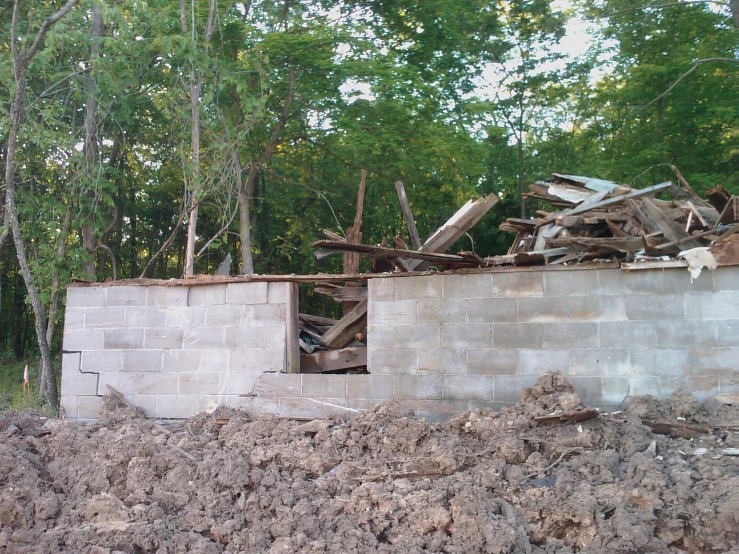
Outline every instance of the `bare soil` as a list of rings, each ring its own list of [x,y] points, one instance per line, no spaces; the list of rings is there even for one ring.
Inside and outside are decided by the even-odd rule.
[[[304,422],[223,410],[168,424],[157,424],[110,399],[106,419],[92,425],[48,419],[30,413],[0,412],[0,553],[194,553],[247,552],[292,553],[429,552],[458,553],[739,553],[739,456],[729,455],[739,445],[738,408],[709,402],[703,406],[683,392],[662,403],[646,396],[634,399],[625,411],[574,423],[541,424],[533,418],[580,407],[580,400],[561,374],[544,374],[533,388],[523,390],[519,404],[501,411],[479,410],[464,413],[443,424],[430,424],[403,414],[390,402],[351,419]],[[647,418],[704,425],[714,430],[691,440],[655,434],[642,421]]]

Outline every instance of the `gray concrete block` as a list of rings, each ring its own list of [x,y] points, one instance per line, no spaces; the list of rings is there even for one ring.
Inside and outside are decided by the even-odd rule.
[[[584,322],[591,321],[595,322],[606,321],[626,321],[626,315],[625,300],[623,296],[614,296],[574,296],[567,299],[570,306],[570,321],[577,322]]]
[[[79,374],[81,367],[81,352],[76,352],[72,353],[62,353],[62,374]]]
[[[626,349],[635,350],[647,348],[652,348],[656,346],[656,334],[654,322],[627,321],[625,322],[599,322],[600,348],[617,349]]]
[[[63,374],[61,381],[61,396],[96,395],[98,386],[98,374]]]
[[[437,348],[441,346],[441,325],[398,325],[394,326],[393,337],[393,345],[395,350],[406,349],[422,349]]]
[[[539,271],[511,271],[509,272],[492,274],[492,282],[493,296],[513,297],[532,296],[543,296],[544,292],[543,287],[543,272]]]
[[[519,352],[519,373],[523,375],[538,375],[545,372],[558,370],[567,374],[571,364],[571,354],[569,350],[535,350],[521,349]]]
[[[205,372],[228,372],[230,365],[230,358],[233,351],[221,349],[214,349],[212,350],[203,350],[199,351],[201,355],[200,371]]]
[[[140,375],[140,379],[138,385],[138,391],[132,391],[142,395],[176,395],[178,391],[179,374],[175,373],[146,373]]]
[[[735,266],[724,266],[716,269],[713,273],[714,286],[716,291],[728,291],[732,290],[735,291],[739,290],[739,267]]]
[[[631,378],[627,376],[605,376],[601,378],[601,401],[605,404],[618,406],[625,405],[627,400],[630,395],[631,387]]]
[[[134,349],[139,350],[144,348],[144,329],[104,329],[104,350],[119,350]]]
[[[442,396],[444,400],[493,400],[493,376],[485,375],[444,375],[442,378]]]
[[[126,308],[122,307],[113,307],[109,308],[85,308],[85,324],[86,328],[121,328],[125,326],[125,322]]]
[[[261,348],[265,348],[265,328],[255,327],[230,327],[225,329],[225,348],[232,349]]]
[[[346,398],[346,375],[322,375],[304,374],[302,377],[302,397],[323,398],[331,397],[334,398]]]
[[[660,377],[660,393],[663,398],[668,396],[675,390],[680,389],[688,391],[696,397],[701,403],[708,399],[716,395],[720,392],[719,385],[720,376],[713,372],[701,372],[685,375],[678,377]]]
[[[644,375],[634,375],[630,377],[629,396],[635,396],[650,395],[659,398],[661,397],[660,378],[656,376]]]
[[[82,353],[81,372],[89,373],[120,372],[122,367],[122,351],[91,351]]]
[[[256,305],[245,305],[245,310],[244,321],[249,326],[285,326],[285,316],[281,311],[281,305],[277,304],[260,304]]]
[[[392,375],[371,375],[346,375],[346,397],[350,399],[377,399],[381,400],[392,399]]]
[[[206,313],[204,323],[204,327],[245,327],[252,324],[246,318],[246,306],[239,304],[221,304],[206,307]]]
[[[442,399],[442,380],[441,376],[435,375],[393,375],[393,399],[401,400]]]
[[[629,272],[618,269],[605,269],[598,270],[599,286],[600,295],[652,294],[662,294],[664,291],[664,275],[663,270],[642,270]]]
[[[719,291],[715,292],[698,292],[685,294],[685,311],[687,319],[700,319],[704,320],[721,319],[739,319],[739,291]]]
[[[373,325],[368,327],[368,341],[372,346],[373,349],[382,350],[392,349],[393,341],[393,331],[394,327],[391,325]]]
[[[684,268],[677,268],[675,269],[665,269],[663,272],[663,281],[662,292],[666,294],[677,294],[681,295],[687,292],[706,291],[714,291],[714,271],[707,270],[703,270],[698,278],[693,281],[689,272]]]
[[[264,334],[264,347],[268,349],[277,349],[286,350],[287,347],[286,342],[286,335],[288,331],[285,327],[274,326],[270,327],[262,327]]]
[[[170,328],[182,328],[189,329],[203,326],[205,317],[206,307],[198,306],[200,307],[181,307],[167,308],[165,322],[165,327]]]
[[[271,398],[294,397],[300,397],[302,386],[301,381],[302,375],[298,374],[264,373],[259,379],[256,388],[256,394],[260,397]]]
[[[151,418],[155,417],[156,400],[156,396],[144,395],[125,395],[125,399],[132,405],[144,412],[145,416]]]
[[[598,323],[558,323],[554,324],[544,325],[543,332],[544,348],[549,349],[595,348],[599,347]]]
[[[458,323],[466,323],[467,300],[463,299],[448,299],[446,300],[419,300],[417,307],[417,322],[421,324]]]
[[[447,299],[456,298],[487,298],[491,297],[493,292],[490,274],[470,274],[468,275],[444,275],[442,278],[443,294],[443,298]]]
[[[468,409],[468,401],[436,400],[420,400],[416,402],[413,410],[416,417],[431,423],[441,423],[445,422]]]
[[[64,327],[65,330],[75,330],[84,328],[85,310],[84,308],[65,308]]]
[[[239,349],[231,351],[229,367],[231,371],[251,371],[270,372],[274,371],[281,372],[285,371],[285,349],[268,349],[254,348],[252,349]]]
[[[230,372],[224,375],[226,383],[226,392],[229,394],[244,395],[255,394],[256,390],[256,385],[262,373],[258,372],[239,371],[237,372]]]
[[[230,283],[226,285],[226,303],[230,305],[239,304],[260,304],[267,303],[268,299],[268,292],[269,284],[266,282],[247,282],[243,283]],[[273,283],[276,285],[281,285],[284,289],[284,283]]]
[[[467,373],[467,351],[463,349],[445,348],[439,349],[420,349],[418,352],[418,374],[424,374],[428,373],[435,374],[463,374]]]
[[[358,412],[354,409],[349,407],[349,401],[345,398],[325,398],[319,399],[322,403],[323,413],[322,418],[332,418],[337,417],[341,418],[349,416],[356,415]]]
[[[570,373],[577,376],[626,376],[632,374],[632,363],[629,351],[624,349],[618,350],[594,348],[588,348],[584,349],[575,349],[571,351],[571,359],[572,363]],[[635,352],[652,352],[649,350]]]
[[[680,348],[692,346],[695,347],[707,348],[717,344],[716,322],[708,320],[688,320],[684,321],[678,320],[676,321],[659,321],[654,323],[656,335],[656,343],[659,348]]]
[[[574,390],[581,398],[584,404],[598,404],[603,402],[602,387],[602,377],[584,376],[572,376],[567,378],[573,386]]]
[[[492,346],[492,341],[491,324],[485,323],[469,323],[465,324],[457,324],[441,325],[442,333],[442,340],[441,345],[445,348],[488,348]],[[397,330],[396,332],[396,341],[397,339]]]
[[[77,408],[78,410],[77,396],[61,396],[60,401],[60,417],[68,419],[77,419]]]
[[[518,368],[518,361],[519,355],[517,349],[469,349],[467,352],[467,370],[469,374],[498,375],[516,375]]]
[[[677,376],[685,374],[690,371],[689,360],[689,351],[677,349],[655,349],[647,350],[635,351],[631,353],[631,359],[632,373],[636,375],[663,376]]]
[[[732,346],[739,345],[739,319],[735,319],[731,320],[715,320],[717,341],[716,342],[716,346]]]
[[[197,413],[197,395],[165,395],[156,397],[155,417],[168,419],[189,418]]]
[[[144,337],[144,349],[182,349],[184,329],[166,329],[160,328],[158,329],[146,329]]]
[[[675,295],[661,295],[653,294],[646,298],[636,295],[630,295],[625,297],[626,309],[626,315],[629,320],[682,320],[684,317],[684,310],[682,298]]]
[[[189,288],[186,286],[149,286],[147,292],[147,305],[157,307],[183,307],[188,305]]]
[[[278,415],[281,417],[296,418],[323,418],[323,403],[309,398],[280,398],[279,403]]]
[[[517,321],[522,322],[562,322],[570,320],[571,312],[571,306],[568,298],[564,297],[527,297],[517,299],[518,310],[517,311]]]
[[[77,419],[99,419],[102,415],[102,398],[98,396],[78,396],[78,404]]]
[[[128,307],[126,310],[125,326],[129,328],[161,328],[165,327],[166,317],[166,309],[162,307]]]
[[[417,373],[418,366],[417,355],[417,351],[413,350],[377,350],[370,348],[368,355],[368,369],[371,374],[412,374]]]
[[[368,308],[368,325],[391,325],[412,324],[416,324],[416,317],[417,301],[413,300],[406,300],[402,301],[369,303]]]
[[[492,344],[494,348],[504,349],[519,348],[541,348],[543,345],[543,324],[537,323],[492,323]]]
[[[536,382],[536,375],[525,376],[497,375],[493,377],[494,391],[494,400],[498,402],[503,402],[514,403],[519,401],[522,387],[530,387]]]
[[[162,360],[162,372],[195,372],[199,370],[201,365],[201,357],[204,351],[196,350],[164,350]]]
[[[225,382],[224,385],[224,391],[219,390],[220,373],[199,373],[187,374],[181,373],[179,376],[179,394],[214,394],[225,391]]]
[[[193,286],[189,287],[189,297],[188,306],[207,306],[227,303],[226,302],[226,284],[212,284],[208,285]]]
[[[183,349],[219,349],[224,348],[225,340],[225,328],[195,328],[185,330],[183,338]]]
[[[739,370],[739,346],[734,347],[727,347],[704,349],[690,349],[689,360],[690,367],[694,370]]]
[[[574,268],[570,270],[556,270],[543,271],[544,294],[547,296],[552,296],[597,295],[599,290],[598,270],[593,270]]]
[[[466,299],[466,318],[468,322],[516,322],[517,318],[517,304],[516,299],[510,298],[482,298],[478,299]],[[455,318],[446,322],[456,322]]]
[[[377,278],[375,279],[370,279],[368,285],[370,303],[388,301],[393,301],[395,298],[395,286],[396,278]]]
[[[268,289],[268,303],[273,304],[283,304],[287,303],[288,299],[291,295],[291,291],[292,283],[288,283],[270,282]]]
[[[106,302],[106,307],[117,306],[145,306],[147,297],[147,287],[143,286],[110,286],[107,291]]]
[[[66,296],[66,307],[69,308],[73,307],[77,308],[96,307],[104,307],[105,305],[107,287],[101,286],[93,286],[89,287],[83,286],[68,286]]]
[[[123,353],[123,362],[121,371],[144,372],[157,372],[161,371],[163,350],[124,350]]]
[[[402,300],[437,299],[442,299],[442,276],[422,276],[416,277],[398,278],[395,287],[395,300]]]

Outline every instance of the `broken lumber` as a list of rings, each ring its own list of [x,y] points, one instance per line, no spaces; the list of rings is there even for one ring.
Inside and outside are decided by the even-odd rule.
[[[365,287],[353,286],[351,287],[347,286],[345,287],[315,287],[314,292],[328,296],[339,302],[358,302],[368,297],[368,289]],[[355,283],[349,283],[353,285]]]
[[[411,242],[415,250],[419,250],[421,246],[420,240],[409,203],[404,187],[403,181],[396,181],[395,185],[401,207],[408,229]]]
[[[586,407],[577,410],[544,416],[535,417],[534,420],[540,423],[569,423],[580,422],[597,417],[599,412],[593,408]]]
[[[337,370],[361,367],[367,365],[367,346],[362,347],[348,347],[335,350],[329,350],[317,352],[307,355],[301,356],[301,373],[318,373]]]
[[[321,258],[334,253],[341,252],[355,252],[364,257],[371,259],[384,259],[403,258],[427,261],[435,263],[460,263],[472,266],[479,265],[472,262],[469,257],[447,254],[442,254],[430,252],[418,251],[361,244],[356,244],[325,240],[320,240],[313,243],[313,246],[323,249],[315,252],[317,258]]]
[[[654,433],[683,438],[695,438],[712,433],[713,429],[711,426],[669,422],[662,420],[642,419],[642,422],[651,429]]]
[[[336,349],[343,348],[353,340],[355,335],[363,330],[366,325],[367,315],[367,300],[363,300],[352,310],[340,320],[322,336],[322,340],[326,346],[332,349]]]

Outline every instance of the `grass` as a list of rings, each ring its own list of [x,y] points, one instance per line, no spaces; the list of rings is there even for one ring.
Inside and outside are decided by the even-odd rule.
[[[18,361],[13,354],[0,352],[0,410],[33,410],[48,415],[56,415],[58,409],[49,405],[39,394],[37,377],[39,361],[38,356],[30,356]],[[29,374],[29,389],[23,392],[23,380],[24,368],[28,364]],[[54,364],[58,369],[58,364]]]

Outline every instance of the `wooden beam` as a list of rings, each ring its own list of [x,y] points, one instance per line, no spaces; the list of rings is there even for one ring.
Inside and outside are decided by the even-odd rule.
[[[301,373],[319,373],[329,371],[361,367],[367,365],[367,346],[361,347],[351,347],[333,350],[322,351],[307,355],[301,356]]]
[[[662,234],[670,241],[676,244],[681,251],[702,246],[697,240],[693,240],[689,234],[679,225],[672,221],[654,204],[648,199],[643,199],[642,205],[651,218],[657,225]]]
[[[324,317],[307,314],[300,313],[299,318],[308,323],[313,325],[324,326],[332,326],[336,324],[339,320]]]
[[[418,251],[421,247],[421,244],[417,229],[414,221],[412,213],[404,187],[403,181],[396,181],[395,185],[402,211],[408,228],[410,238],[414,249]]]
[[[368,294],[368,288],[360,286],[344,287],[327,287],[315,287],[314,292],[328,296],[337,301],[344,302],[358,302],[367,298]]]
[[[325,345],[332,349],[336,349],[343,348],[353,340],[355,335],[360,332],[366,326],[367,316],[367,300],[363,300],[351,311],[329,330],[323,335],[322,339]]]
[[[354,221],[354,225],[347,230],[347,243],[361,243],[362,236],[361,229],[363,217],[363,208],[365,193],[366,179],[367,171],[362,168],[357,201],[357,207]],[[358,274],[360,271],[360,254],[350,251],[345,251],[343,269],[345,274]],[[343,313],[346,315],[357,305],[355,301],[347,300],[341,302]],[[353,283],[347,283],[346,286],[350,287],[359,286]]]
[[[463,263],[468,262],[472,265],[479,265],[471,262],[469,258],[457,255],[435,253],[377,246],[361,244],[355,244],[323,240],[313,242],[313,246],[328,251],[344,252],[351,251],[370,259],[381,259],[402,258],[427,261],[437,263]],[[321,254],[319,250],[317,256]]]

